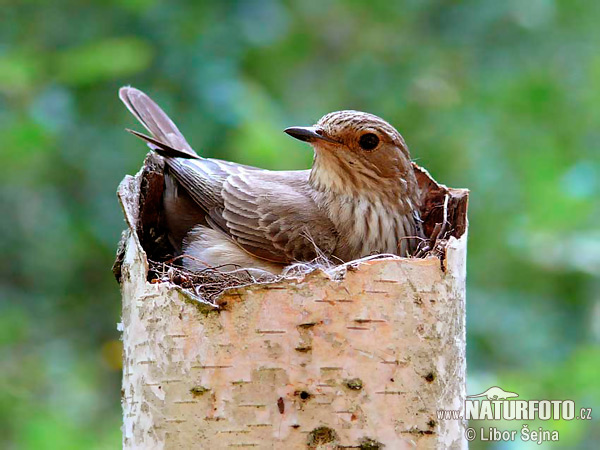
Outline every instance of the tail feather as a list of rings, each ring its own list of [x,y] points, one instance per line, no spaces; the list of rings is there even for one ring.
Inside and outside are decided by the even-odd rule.
[[[197,159],[201,157],[194,153],[193,155],[186,151],[182,151],[176,148],[174,148],[154,138],[134,130],[125,129],[130,133],[139,138],[147,142],[151,149],[156,151],[163,156],[174,157],[178,157],[190,159]]]
[[[150,133],[152,137],[146,136],[140,133],[129,130],[133,134],[150,143],[155,150],[168,156],[172,156],[188,158],[198,158],[199,156],[190,146],[176,126],[162,109],[144,93],[132,87],[122,87],[119,91],[119,97],[130,111],[146,129]]]

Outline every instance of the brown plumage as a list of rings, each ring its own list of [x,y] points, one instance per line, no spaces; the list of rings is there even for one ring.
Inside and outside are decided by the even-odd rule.
[[[335,260],[346,261],[377,253],[392,253],[406,256],[414,251],[422,234],[418,212],[418,187],[410,161],[410,155],[402,137],[392,126],[377,116],[355,111],[341,111],[326,115],[313,127],[295,127],[284,130],[290,135],[313,145],[315,156],[312,169],[296,171],[270,171],[219,160],[202,158],[193,150],[168,116],[145,93],[130,87],[120,89],[120,98],[152,136],[130,131],[146,141],[152,149],[164,157],[168,168],[163,199],[170,239],[176,249],[194,258],[184,258],[184,264],[193,271],[209,266],[233,265],[261,269],[278,274],[286,264],[312,260],[320,253]]]

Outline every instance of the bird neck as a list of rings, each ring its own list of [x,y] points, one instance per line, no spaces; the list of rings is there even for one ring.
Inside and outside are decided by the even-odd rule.
[[[334,159],[336,155],[321,155],[317,152],[308,181],[313,189],[313,198],[318,206],[322,208],[336,228],[341,237],[341,242],[334,255],[346,261],[374,253],[391,253],[406,255],[416,241],[402,240],[402,236],[411,236],[420,235],[415,220],[418,215],[418,189],[414,171],[407,172],[405,176],[394,179],[382,177],[377,174],[364,172],[368,169],[349,165],[346,160]]]
[[[352,195],[356,192],[356,187],[352,185],[352,180],[349,176],[350,171],[345,167],[346,163],[332,155],[324,155],[320,152],[315,152],[313,164],[310,174],[309,181],[310,185],[317,191],[323,193],[331,192],[337,194],[348,195]]]
[[[314,190],[323,194],[344,198],[363,198],[387,204],[394,205],[400,198],[413,197],[416,183],[409,183],[403,178],[386,178],[361,164],[347,159],[342,155],[336,152],[326,151],[316,151],[314,160],[309,179],[309,183]]]

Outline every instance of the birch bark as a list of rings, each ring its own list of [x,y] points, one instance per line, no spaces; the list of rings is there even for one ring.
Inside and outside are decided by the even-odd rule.
[[[449,237],[443,258],[388,258],[366,262],[347,272],[343,280],[333,280],[323,271],[316,271],[299,280],[287,280],[229,291],[218,300],[218,307],[192,298],[171,283],[148,283],[148,262],[137,231],[141,179],[140,175],[125,178],[118,191],[128,225],[119,262],[123,304],[122,325],[124,350],[123,399],[123,447],[127,449],[180,448],[216,449],[241,447],[262,448],[466,448],[463,421],[438,421],[438,409],[461,409],[465,398],[465,307],[466,217],[461,218],[464,228],[458,237]],[[455,214],[466,215],[466,191],[447,190],[463,206]]]

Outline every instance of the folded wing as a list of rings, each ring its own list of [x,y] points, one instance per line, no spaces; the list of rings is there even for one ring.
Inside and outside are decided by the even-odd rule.
[[[120,98],[151,135],[147,136],[137,132],[131,132],[146,141],[151,148],[164,157],[171,174],[205,215],[204,219],[211,227],[224,233],[242,249],[252,255],[275,263],[288,264],[295,261],[307,261],[316,257],[320,252],[328,256],[335,249],[337,238],[336,231],[330,221],[317,207],[310,195],[308,184],[309,171],[274,172],[219,160],[201,158],[191,147],[164,111],[146,95],[137,89],[127,87],[120,90]]]

